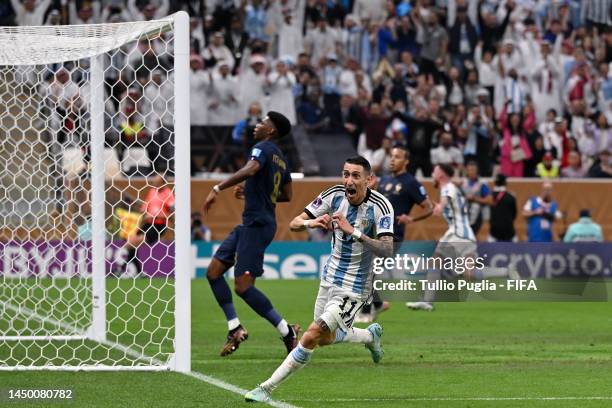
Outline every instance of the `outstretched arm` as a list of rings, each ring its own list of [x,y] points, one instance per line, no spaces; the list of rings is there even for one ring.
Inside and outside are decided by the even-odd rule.
[[[261,166],[257,160],[249,160],[247,164],[227,179],[218,184],[211,190],[206,199],[203,206],[203,210],[206,214],[214,203],[218,194],[223,190],[236,185],[251,177],[257,173]]]

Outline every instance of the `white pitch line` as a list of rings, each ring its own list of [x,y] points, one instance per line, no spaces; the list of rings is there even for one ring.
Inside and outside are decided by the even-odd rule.
[[[295,401],[314,402],[357,402],[370,401],[374,402],[379,401],[401,401],[406,402],[445,401],[449,402],[454,401],[577,401],[600,400],[612,400],[612,396],[607,397],[603,396],[587,396],[583,397],[573,396],[567,397],[421,397],[412,398],[408,397],[404,398],[400,397],[396,398],[337,398],[315,399],[295,399]]]
[[[187,373],[183,373],[192,377],[209,384],[226,390],[240,395],[244,395],[248,390],[239,387],[234,385],[210,376],[197,372],[193,372]],[[273,407],[280,408],[297,408],[296,406],[284,402],[278,401],[271,401],[267,403]]]
[[[16,306],[8,302],[0,301],[5,308],[17,313],[23,313],[29,317],[55,326],[76,334],[82,334],[82,330],[77,327],[50,317],[45,317],[40,315],[35,311],[23,306]],[[211,376],[194,371],[186,373],[180,373],[233,393],[243,396],[248,390],[244,389]],[[120,350],[124,353],[138,360],[144,360],[156,366],[168,366],[164,362],[154,357],[148,356],[129,347],[120,343],[112,341],[107,341],[99,342],[107,346]],[[294,405],[278,401],[271,401],[267,404],[276,408],[299,408]]]

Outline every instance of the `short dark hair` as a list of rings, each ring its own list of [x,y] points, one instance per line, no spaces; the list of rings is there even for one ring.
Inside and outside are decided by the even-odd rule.
[[[475,160],[470,160],[466,163],[466,167],[472,165],[476,166],[478,168],[479,166],[477,161]]]
[[[405,159],[408,160],[410,159],[410,152],[408,148],[404,145],[400,144],[397,144],[393,146],[393,149],[398,149],[404,152],[405,154]]]
[[[366,172],[370,173],[371,171],[371,166],[368,160],[366,159],[362,156],[352,156],[354,157],[350,157],[345,160],[345,163],[359,165],[363,167]]]
[[[441,163],[437,165],[449,178],[452,178],[454,175],[455,170],[452,166],[452,165],[444,163]]]

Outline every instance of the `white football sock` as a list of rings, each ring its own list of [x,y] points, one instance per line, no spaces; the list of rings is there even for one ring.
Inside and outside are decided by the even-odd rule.
[[[289,334],[289,330],[288,323],[283,318],[276,327],[279,332],[283,338]]]
[[[274,372],[269,379],[262,383],[260,386],[269,392],[271,392],[277,388],[280,384],[283,381],[295,372],[307,364],[311,357],[313,350],[308,349],[299,344],[292,352],[291,352]]]
[[[335,343],[346,342],[358,343],[367,344],[371,343],[374,339],[372,333],[365,329],[355,328],[351,328],[347,333],[339,329],[336,330],[336,338]]]
[[[228,330],[230,331],[236,328],[240,325],[240,322],[238,318],[237,317],[228,321]]]

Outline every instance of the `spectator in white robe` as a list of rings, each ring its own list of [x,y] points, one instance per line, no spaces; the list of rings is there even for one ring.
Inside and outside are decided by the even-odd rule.
[[[239,91],[241,107],[239,112],[244,112],[248,111],[248,107],[254,102],[259,102],[264,112],[268,112],[268,99],[265,93],[265,89],[267,81],[266,69],[267,65],[267,59],[262,55],[256,54],[249,57],[249,65],[240,75]]]
[[[285,61],[279,60],[276,64],[275,70],[268,74],[268,86],[270,94],[268,109],[279,112],[286,116],[292,125],[295,125],[297,120],[293,92],[293,88],[297,82],[295,76],[287,67]]]
[[[543,41],[540,46],[540,52],[534,55],[532,61],[534,61],[533,69],[531,73],[532,84],[531,89],[531,95],[533,99],[537,122],[545,121],[548,110],[553,109],[559,113],[562,108],[560,90],[562,86],[561,82],[562,76],[560,69],[560,60],[557,54],[552,54],[552,47],[549,42]]]
[[[211,86],[212,90],[209,101],[208,108],[208,125],[227,126],[233,125],[237,119],[237,113],[241,112],[241,105],[238,101],[238,85],[236,77],[232,76],[230,64],[228,61],[220,61],[218,64],[218,72],[213,74]]]
[[[11,3],[16,16],[15,19],[16,24],[20,26],[38,26],[43,25],[45,14],[51,3],[51,0],[42,0],[38,1],[34,0],[24,0],[23,3],[19,0],[11,0]]]
[[[192,127],[200,127],[208,124],[208,115],[209,95],[212,91],[211,86],[212,83],[211,72],[204,69],[204,63],[202,58],[197,55],[191,55],[190,60],[190,119]]]

